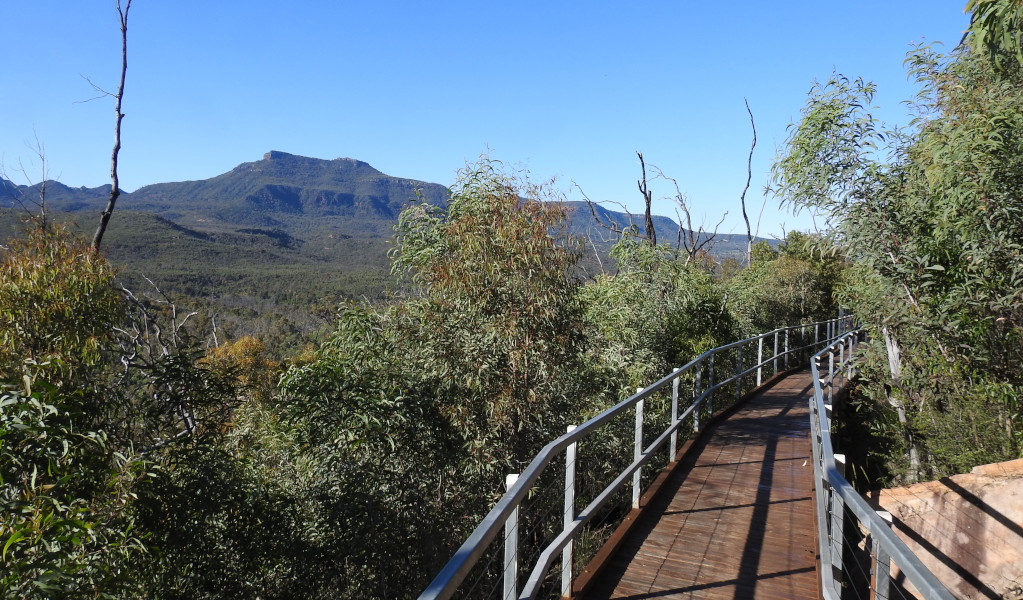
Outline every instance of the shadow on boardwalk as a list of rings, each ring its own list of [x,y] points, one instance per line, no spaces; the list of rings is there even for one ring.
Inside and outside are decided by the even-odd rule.
[[[714,425],[691,448],[644,511],[609,562],[581,597],[586,599],[709,598],[717,599],[764,598],[818,598],[814,515],[812,505],[812,464],[810,456],[808,404],[813,382],[807,370],[779,379]]]

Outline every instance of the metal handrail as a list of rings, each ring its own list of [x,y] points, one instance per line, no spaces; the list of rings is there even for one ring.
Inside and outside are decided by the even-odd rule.
[[[873,597],[887,600],[892,587],[891,566],[895,564],[925,599],[953,600],[953,596],[894,532],[884,518],[846,480],[843,473],[844,455],[835,454],[831,439],[831,411],[836,389],[840,391],[851,380],[853,351],[861,336],[862,331],[852,331],[840,337],[812,357],[811,368],[814,381],[814,396],[810,403],[819,550],[822,595],[827,600],[840,600],[843,596],[843,585],[852,585],[851,568],[846,563],[846,556],[858,551],[845,533],[848,518],[857,520],[857,530],[866,532],[870,542],[863,547],[870,547]],[[819,373],[826,359],[827,369],[824,377]],[[825,402],[825,387],[832,402]]]
[[[532,460],[420,596],[419,600],[444,600],[449,599],[508,522],[517,523],[517,511],[547,466],[564,451],[574,453],[579,441],[598,430],[610,420],[630,410],[635,410],[637,417],[636,447],[633,461],[578,514],[572,514],[575,489],[566,489],[566,511],[563,530],[542,551],[523,589],[517,590],[516,548],[506,548],[505,600],[534,598],[558,551],[567,552],[562,575],[562,595],[570,595],[572,578],[571,565],[572,541],[597,511],[632,479],[634,508],[639,506],[641,470],[657,451],[668,442],[672,459],[676,453],[678,431],[687,418],[694,416],[694,430],[699,431],[699,414],[705,402],[713,413],[714,392],[734,382],[736,399],[740,398],[743,378],[756,372],[756,386],[762,385],[764,366],[773,365],[774,374],[788,367],[789,355],[833,341],[852,326],[852,318],[847,316],[820,322],[785,327],[710,350],[656,382],[547,444]],[[644,400],[670,385],[672,389],[672,412],[669,424],[648,447],[642,448],[642,417]],[[680,415],[678,409],[679,378],[690,371],[695,373],[694,400]],[[737,347],[734,370],[730,377],[715,381],[714,364],[716,355]],[[790,331],[801,330],[805,339],[808,328],[814,328],[814,341],[795,348],[790,348]],[[743,347],[753,343],[757,344],[757,362],[748,368],[743,367]],[[773,337],[773,348],[769,357],[764,357],[764,341]],[[702,387],[703,365],[708,365],[706,387]],[[566,473],[566,481],[574,480],[574,473]]]

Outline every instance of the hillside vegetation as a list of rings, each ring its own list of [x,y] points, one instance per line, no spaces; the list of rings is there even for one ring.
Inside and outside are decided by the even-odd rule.
[[[382,199],[385,188],[412,189],[416,184],[380,175],[356,160],[318,161],[276,153],[217,178],[207,188],[194,181],[141,189],[135,207],[156,212],[116,212],[110,254],[160,273],[165,294],[122,270],[87,247],[61,219],[36,220],[0,250],[0,588],[3,598],[221,599],[226,598],[411,598],[417,596],[502,492],[505,472],[517,472],[544,443],[709,348],[779,326],[832,317],[840,304],[853,309],[870,334],[846,437],[869,440],[861,482],[934,476],[1021,454],[1023,363],[1023,85],[1021,39],[1019,2],[990,0],[970,5],[977,16],[967,44],[943,56],[921,47],[907,61],[921,88],[921,117],[908,132],[888,132],[869,115],[872,85],[839,76],[815,88],[776,166],[776,192],[790,205],[825,212],[833,227],[824,238],[794,232],[777,248],[758,242],[747,267],[625,235],[610,248],[615,267],[580,276],[584,248],[556,191],[509,173],[487,157],[466,166],[452,186],[410,204]],[[326,330],[316,339],[291,311],[294,329],[241,335],[247,312],[258,323],[269,311],[312,302]],[[306,193],[281,182],[299,172],[325,191],[342,170],[364,174],[357,192]],[[587,449],[593,465],[614,462],[633,434],[610,428]],[[353,302],[345,286],[370,285],[378,270],[394,282],[389,295]],[[353,229],[316,230],[332,211],[370,218],[366,236]],[[92,191],[51,186],[53,204],[87,202]],[[361,254],[365,269],[339,268],[331,252]],[[234,331],[212,318],[233,303]],[[389,241],[390,251],[376,256],[373,244]],[[645,409],[662,417],[666,402]]]
[[[2,261],[0,381],[4,383],[0,427],[5,572],[0,587],[8,597],[92,597],[99,593],[125,598],[381,598],[412,597],[429,581],[500,493],[505,472],[519,470],[545,442],[706,349],[779,324],[830,316],[841,262],[806,259],[804,237],[794,233],[779,253],[761,242],[753,266],[724,279],[710,257],[689,262],[673,248],[626,236],[612,250],[618,270],[589,280],[579,277],[580,242],[565,233],[566,211],[548,189],[505,174],[487,159],[467,166],[443,203],[414,203],[399,214],[389,264],[400,285],[391,301],[380,303],[341,302],[322,341],[275,363],[260,338],[215,336],[209,316],[154,292],[122,292],[107,261],[90,253],[65,226],[38,223],[26,238],[13,240]],[[235,233],[194,231],[145,214],[120,214],[140,237],[135,253],[146,262],[163,260],[143,243],[146,227],[171,227],[186,251],[199,252],[206,263],[231,265]],[[266,267],[266,279],[287,286],[288,264],[302,264],[282,237],[282,244],[265,250],[281,267]],[[611,460],[619,442],[604,439],[594,460]]]
[[[861,365],[866,376],[854,407],[861,430],[850,435],[872,437],[865,460],[869,479],[892,482],[943,477],[977,465],[1020,457],[1023,444],[1023,100],[1022,6],[1019,2],[982,0],[969,3],[975,19],[967,41],[944,55],[925,45],[908,54],[906,65],[921,90],[912,105],[919,116],[908,130],[888,130],[869,113],[875,87],[867,81],[837,76],[815,87],[775,169],[778,193],[789,204],[825,213],[833,224],[825,250],[839,252],[853,265],[841,300],[853,309],[871,333],[871,343]]]
[[[393,229],[404,206],[421,201],[442,207],[448,196],[447,186],[385,175],[364,162],[346,158],[324,160],[271,151],[258,161],[241,164],[230,171],[206,180],[154,184],[121,195],[117,217],[111,220],[104,246],[122,284],[141,293],[161,293],[216,318],[221,335],[229,337],[258,336],[277,360],[297,351],[307,340],[327,330],[336,305],[343,300],[385,301],[395,293],[397,283],[389,270],[388,252],[392,247]],[[71,188],[53,180],[27,187],[0,180],[0,241],[22,234],[25,217],[39,212],[43,203],[49,219],[90,227],[108,199],[109,187]],[[586,203],[567,203],[565,232],[591,240],[577,265],[578,277],[589,277],[613,266],[608,253],[616,236],[597,226]],[[710,248],[718,259],[744,257],[745,240],[722,234]],[[634,222],[629,215],[594,206],[600,221],[625,230]],[[654,216],[654,225],[663,238],[676,239],[680,228],[670,218]]]

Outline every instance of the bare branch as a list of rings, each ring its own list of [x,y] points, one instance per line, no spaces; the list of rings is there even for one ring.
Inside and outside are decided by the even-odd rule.
[[[650,245],[656,247],[656,232],[653,223],[651,213],[652,191],[650,191],[647,184],[646,167],[642,152],[638,151],[636,153],[640,161],[642,174],[642,179],[637,181],[638,188],[644,198],[645,208],[645,233]]]
[[[98,252],[106,229],[120,192],[117,169],[118,157],[121,145],[121,124],[125,115],[121,111],[127,67],[127,22],[132,0],[127,0],[122,9],[121,0],[117,0],[117,8],[120,19],[120,24],[122,48],[122,62],[118,90],[115,96],[115,111],[116,115],[114,135],[114,144],[111,157],[111,190],[107,206],[101,216],[101,220],[92,241],[92,250]]]
[[[719,228],[724,222],[728,214],[727,210],[722,216],[718,223],[715,226],[712,232],[707,235],[704,240],[699,243],[695,248],[695,252],[698,253],[717,236]],[[703,234],[702,225],[699,233]]]
[[[218,337],[217,326],[216,320],[217,314],[213,313],[210,318],[211,321],[212,335],[214,346],[215,347],[219,348],[220,344]]]
[[[651,164],[651,169],[656,171],[655,178],[662,178],[671,182],[675,189],[676,215],[679,222],[679,229],[677,241],[677,248],[685,251],[687,264],[694,260],[700,252],[707,248],[713,241],[717,234],[719,228],[728,214],[727,210],[710,234],[705,235],[705,231],[702,225],[695,230],[693,229],[691,213],[686,196],[681,191],[677,180],[665,174],[658,168]],[[679,213],[679,208],[685,216],[685,226],[682,225],[682,217]]]
[[[18,185],[11,181],[3,165],[0,163],[0,178],[4,181],[0,186],[0,190],[34,221],[37,226],[44,230],[48,227],[48,217],[46,207],[46,191],[49,178],[45,148],[39,137],[38,133],[34,132],[34,143],[25,142],[26,147],[34,154],[39,162],[38,200],[27,198]],[[15,171],[21,175],[27,188],[32,188],[34,179],[29,173],[29,170],[19,157],[18,167]],[[30,205],[39,212],[37,216]]]
[[[601,259],[600,254],[595,244],[592,239],[588,239],[594,252],[595,259],[597,260],[601,273],[606,273]]]
[[[633,224],[633,216],[626,207],[622,203],[614,201],[595,201],[591,200],[582,188],[575,182],[575,186],[579,191],[590,210],[592,216],[598,226],[611,232],[619,240],[626,232],[618,223],[605,214],[603,221],[595,208],[604,204],[614,204],[628,217],[630,228]]]
[[[761,224],[763,213],[766,207],[767,197],[765,194],[757,220],[757,225],[753,235],[757,238],[759,235],[759,231]]]
[[[112,97],[116,98],[116,95],[100,87],[92,81],[89,77],[80,74],[81,77],[96,91],[100,93],[100,95],[90,98],[72,102],[75,104],[82,104],[108,97]]]
[[[753,154],[757,141],[755,125],[753,114],[748,104],[748,100],[743,99],[749,115],[753,133],[751,148],[749,152],[747,167],[748,171],[747,181],[740,198],[743,215],[746,224],[747,232],[747,264],[752,264],[752,251],[753,237],[750,226],[750,222],[747,213],[745,200],[746,194],[750,186],[752,175],[751,167]]]

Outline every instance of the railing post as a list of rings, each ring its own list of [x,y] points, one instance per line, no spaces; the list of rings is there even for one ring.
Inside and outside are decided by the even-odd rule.
[[[692,413],[693,423],[693,429],[694,433],[699,432],[700,428],[700,414],[701,408],[698,404],[698,400],[702,393],[702,374],[703,366],[702,361],[695,366],[696,376],[695,374],[694,394],[693,398],[694,402],[694,409]]]
[[[563,527],[567,530],[572,524],[575,518],[574,512],[575,508],[575,482],[577,451],[577,443],[573,442],[566,449],[565,494]],[[572,594],[574,537],[568,543],[562,552],[562,598],[570,598]],[[571,425],[567,427],[568,434],[576,429],[576,425]]]
[[[644,400],[640,399],[636,405],[635,435],[634,454],[634,461],[640,458],[643,450],[642,443]],[[633,475],[633,479],[632,502],[633,508],[639,508],[640,501],[642,468],[638,468]],[[637,393],[642,392],[644,388],[638,388]]]
[[[505,542],[504,557],[503,600],[517,600],[517,578],[518,564],[517,557],[518,535],[518,517],[519,507],[516,506],[505,522]],[[506,479],[506,490],[510,490],[517,480],[519,474],[507,474]]]
[[[676,376],[673,381],[672,388],[671,415],[671,425],[674,425],[678,419],[678,409],[679,395],[680,377]],[[670,436],[669,453],[669,462],[674,462],[677,451],[677,445],[678,431],[676,428]],[[678,367],[673,371],[678,373]]]
[[[833,404],[833,392],[835,384],[834,367],[834,349],[828,352],[829,365],[828,372],[828,404]]]
[[[762,374],[763,352],[763,338],[762,336],[758,338],[757,372],[757,387],[762,386]]]
[[[779,333],[777,329],[774,332],[773,359],[773,367],[774,375],[777,375],[778,371],[778,362],[779,338]]]
[[[874,556],[872,573],[874,581],[872,586],[875,600],[889,600],[890,596],[891,572],[891,564],[890,557],[882,544],[875,543],[873,544],[874,552]],[[893,521],[891,513],[886,511],[876,511],[879,517],[890,526]]]
[[[789,361],[790,339],[790,328],[785,328],[784,348],[785,352],[784,357],[784,366],[787,370],[789,367]]]
[[[814,324],[814,354],[817,350],[817,346],[819,343],[819,322]]]
[[[741,395],[742,371],[743,371],[742,356],[742,344],[736,346],[736,355],[735,390],[736,402],[740,399]]]
[[[844,579],[842,575],[844,571],[843,557],[844,537],[844,524],[845,506],[840,494],[832,488],[831,493],[831,524],[832,564],[836,571],[836,581],[840,582]],[[845,458],[844,454],[834,454],[835,466],[844,477]]]
[[[845,376],[847,382],[852,378],[854,373],[853,368],[853,364],[851,360],[856,344],[856,339],[855,334],[847,339],[848,344],[845,368],[846,373]]]
[[[843,386],[847,380],[845,376],[845,364],[847,356],[846,353],[846,348],[847,340],[843,339],[839,348],[839,376],[840,386]]]
[[[707,396],[704,400],[707,404],[708,416],[710,417],[714,416],[714,360],[717,356],[717,353],[710,355],[710,373],[707,374],[710,380],[707,384]]]

